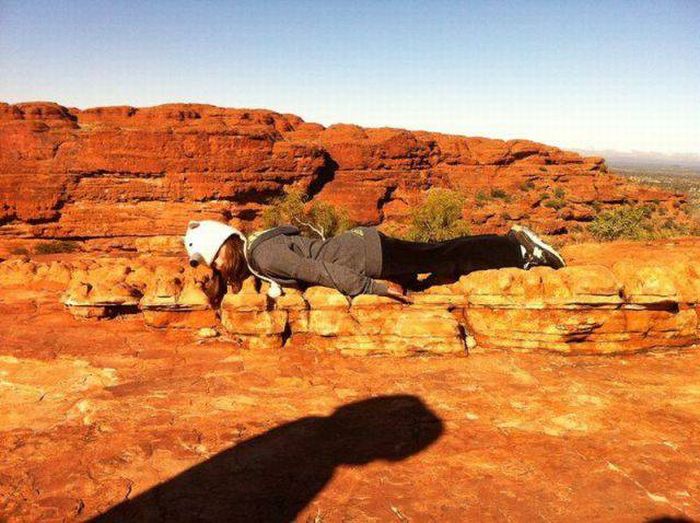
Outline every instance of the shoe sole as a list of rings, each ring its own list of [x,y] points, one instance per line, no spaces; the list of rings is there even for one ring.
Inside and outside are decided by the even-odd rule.
[[[542,252],[546,262],[549,265],[556,269],[564,268],[566,264],[562,256],[551,246],[544,242],[532,231],[522,226],[515,225],[512,228],[517,239],[525,245],[528,250],[533,250],[538,247]]]

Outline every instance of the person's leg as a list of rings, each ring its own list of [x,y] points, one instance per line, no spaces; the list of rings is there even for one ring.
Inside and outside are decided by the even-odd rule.
[[[510,237],[490,234],[488,235],[466,236],[446,241],[430,243],[408,241],[390,237],[380,233],[382,252],[382,278],[389,278],[424,273],[457,276],[477,270],[511,267],[523,267],[523,259],[520,245]]]

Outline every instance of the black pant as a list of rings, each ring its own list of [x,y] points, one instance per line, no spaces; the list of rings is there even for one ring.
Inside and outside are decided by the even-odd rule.
[[[455,239],[432,243],[413,242],[390,237],[380,232],[382,255],[382,267],[381,278],[391,278],[426,273],[455,277],[477,270],[511,267],[523,267],[523,258],[519,244],[508,237],[492,234],[460,237]]]

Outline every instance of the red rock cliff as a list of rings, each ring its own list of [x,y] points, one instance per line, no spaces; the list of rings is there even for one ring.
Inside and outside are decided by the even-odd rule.
[[[106,246],[124,246],[141,237],[180,235],[187,219],[208,218],[256,222],[264,205],[290,185],[346,209],[354,220],[367,224],[404,219],[425,190],[433,186],[452,187],[469,196],[464,213],[476,231],[500,231],[511,222],[524,220],[548,234],[566,234],[575,223],[591,220],[599,206],[627,201],[661,201],[672,209],[675,197],[658,190],[642,188],[605,173],[603,158],[590,158],[526,140],[507,141],[386,128],[370,129],[341,124],[328,127],[306,122],[296,116],[269,111],[222,108],[209,105],[171,104],[148,108],[108,107],[78,110],[51,103],[28,103],[12,105],[0,104],[0,238],[76,238],[107,241]],[[541,205],[548,191],[556,190],[567,200],[565,209]],[[482,199],[498,188],[500,197]]]

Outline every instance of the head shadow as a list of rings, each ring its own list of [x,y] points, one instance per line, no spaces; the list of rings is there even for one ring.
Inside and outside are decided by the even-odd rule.
[[[276,522],[291,521],[324,487],[339,466],[348,465],[360,466],[378,460],[398,462],[422,451],[438,439],[444,431],[443,423],[418,397],[409,395],[391,395],[367,399],[342,406],[326,417],[306,417],[281,425],[232,447],[131,499],[117,505],[92,521],[255,521]]]

